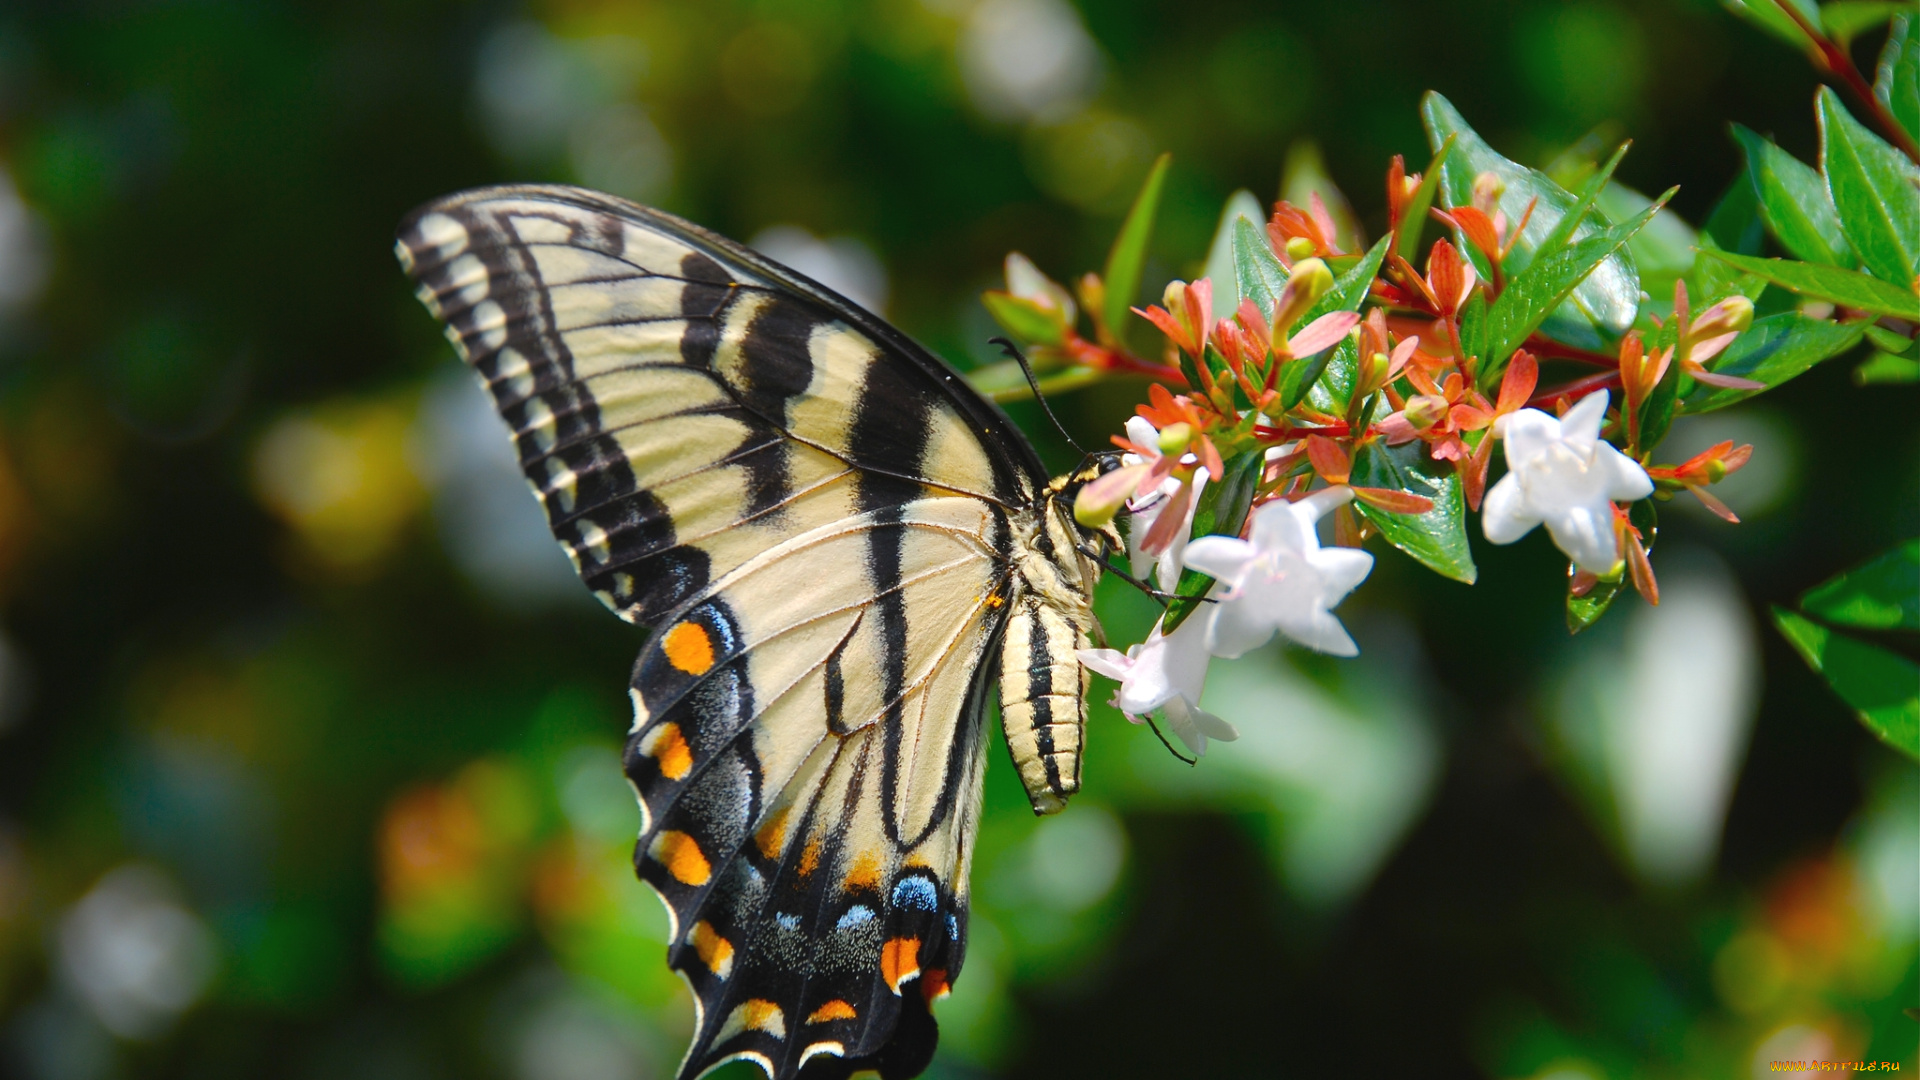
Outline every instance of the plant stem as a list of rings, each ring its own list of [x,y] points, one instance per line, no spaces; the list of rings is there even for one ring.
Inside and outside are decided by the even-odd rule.
[[[1920,142],[1902,126],[1875,94],[1846,49],[1830,39],[1810,22],[1789,0],[1774,0],[1775,4],[1795,23],[1813,47],[1812,59],[1819,68],[1836,77],[1870,113],[1876,124],[1903,153],[1916,163],[1920,165]]]

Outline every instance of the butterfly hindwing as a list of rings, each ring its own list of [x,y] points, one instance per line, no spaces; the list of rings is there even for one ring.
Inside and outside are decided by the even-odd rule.
[[[661,213],[573,188],[509,187],[458,194],[420,209],[401,226],[400,257],[511,428],[524,471],[585,582],[616,612],[650,630],[631,679],[636,718],[625,758],[645,819],[635,866],[666,900],[676,922],[668,961],[689,979],[701,1018],[682,1076],[746,1055],[780,1078],[878,1068],[888,1076],[913,1076],[931,1055],[936,1031],[927,1008],[959,972],[965,945],[966,879],[984,764],[983,705],[1015,581],[1009,515],[1031,505],[1044,475],[1021,435],[936,360],[880,320],[734,244]]]

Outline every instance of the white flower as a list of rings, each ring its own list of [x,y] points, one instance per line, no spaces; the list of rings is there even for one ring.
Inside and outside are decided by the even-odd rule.
[[[1149,713],[1160,709],[1175,733],[1196,756],[1205,754],[1208,738],[1231,742],[1239,737],[1236,728],[1198,707],[1210,658],[1206,648],[1215,605],[1203,605],[1169,635],[1163,635],[1157,623],[1146,641],[1123,653],[1110,649],[1079,649],[1078,658],[1090,669],[1122,683],[1113,703],[1137,723]]]
[[[1207,470],[1202,468],[1195,472],[1187,498],[1177,499],[1181,486],[1178,480],[1167,477],[1152,491],[1139,493],[1129,504],[1131,515],[1128,531],[1129,563],[1135,577],[1143,579],[1152,568],[1161,589],[1171,592],[1177,588],[1182,555],[1190,536],[1194,514],[1208,478]],[[1162,511],[1177,505],[1184,514],[1184,520],[1166,549],[1156,555],[1143,550],[1143,543]],[[1125,429],[1131,443],[1142,448],[1152,448],[1158,445],[1159,433],[1146,418],[1135,416],[1126,421]],[[1153,460],[1134,454],[1123,455],[1123,464],[1151,464]]]
[[[1213,654],[1232,659],[1266,643],[1276,629],[1300,644],[1337,656],[1356,656],[1358,649],[1331,609],[1368,576],[1374,557],[1363,551],[1345,548],[1321,549],[1314,525],[1327,511],[1353,498],[1350,488],[1327,488],[1295,503],[1274,501],[1254,511],[1250,541],[1227,536],[1206,536],[1195,539],[1186,549],[1186,565],[1215,577],[1223,586],[1210,632],[1209,647]]]
[[[1582,570],[1606,577],[1620,567],[1612,502],[1643,499],[1653,492],[1653,484],[1643,469],[1599,436],[1610,396],[1603,390],[1586,396],[1559,420],[1537,409],[1524,409],[1501,418],[1495,430],[1504,440],[1509,471],[1486,495],[1482,527],[1489,542],[1510,544],[1544,522],[1555,544]]]

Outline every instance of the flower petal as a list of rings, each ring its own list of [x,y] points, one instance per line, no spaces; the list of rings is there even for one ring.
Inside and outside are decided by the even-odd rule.
[[[1133,659],[1124,653],[1111,649],[1082,649],[1075,652],[1080,662],[1090,670],[1114,680],[1123,682],[1130,676],[1134,663]]]
[[[1517,475],[1510,472],[1496,483],[1486,496],[1482,515],[1483,531],[1487,539],[1494,544],[1510,544],[1520,539],[1540,523],[1540,519],[1528,512]]]
[[[1296,358],[1312,356],[1339,343],[1360,321],[1359,313],[1350,311],[1335,311],[1321,316],[1288,339],[1288,350]]]
[[[1248,565],[1258,556],[1254,546],[1244,540],[1220,535],[1209,535],[1194,539],[1187,545],[1183,554],[1184,565],[1230,585],[1236,585]]]

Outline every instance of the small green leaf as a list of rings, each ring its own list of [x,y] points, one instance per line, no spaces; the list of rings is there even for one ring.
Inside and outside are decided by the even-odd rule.
[[[1844,231],[1868,270],[1879,278],[1911,291],[1920,277],[1920,167],[1853,118],[1830,88],[1823,87],[1817,96],[1822,168]]]
[[[1876,352],[1854,369],[1853,376],[1856,385],[1920,384],[1920,361],[1902,356],[1881,352]]]
[[[1261,206],[1257,198],[1249,191],[1241,189],[1228,198],[1210,246],[1204,275],[1212,282],[1211,316],[1216,320],[1229,318],[1237,308],[1242,294],[1238,282],[1234,239],[1237,222],[1244,220],[1257,229],[1263,219]]]
[[[1510,278],[1518,275],[1535,259],[1537,250],[1576,206],[1576,198],[1544,174],[1521,166],[1495,152],[1442,96],[1431,91],[1422,98],[1422,113],[1431,147],[1438,148],[1449,136],[1456,141],[1442,168],[1441,201],[1447,207],[1469,205],[1475,177],[1489,171],[1505,186],[1498,205],[1510,222],[1518,222],[1530,203],[1538,201],[1505,267]],[[1638,272],[1629,253],[1618,251],[1586,278],[1544,325],[1548,335],[1583,348],[1601,348],[1630,329],[1638,312],[1640,289]],[[1571,239],[1576,242],[1603,232],[1608,223],[1591,215],[1572,229]],[[1487,270],[1477,252],[1469,247],[1466,253],[1484,276]]]
[[[1478,577],[1466,534],[1465,500],[1457,472],[1450,463],[1431,460],[1422,441],[1417,440],[1392,448],[1377,440],[1362,444],[1354,458],[1350,482],[1357,486],[1377,487],[1414,494],[1433,500],[1434,509],[1419,515],[1394,514],[1358,501],[1352,505],[1373,524],[1391,544],[1443,576],[1470,584]]]
[[[1226,477],[1216,483],[1210,483],[1202,492],[1194,515],[1193,536],[1222,535],[1238,537],[1245,523],[1264,467],[1264,452],[1258,449],[1238,456],[1226,464]],[[1170,634],[1191,614],[1201,606],[1201,599],[1213,585],[1212,577],[1191,569],[1183,569],[1175,590],[1179,598],[1169,601],[1162,629],[1163,634]]]
[[[1703,248],[1702,253],[1752,273],[1791,291],[1864,311],[1911,320],[1920,320],[1920,296],[1884,281],[1858,272],[1818,264],[1779,259],[1763,259]]]
[[[1920,760],[1920,665],[1888,651],[1839,634],[1777,605],[1771,610],[1777,628],[1803,658],[1858,715],[1866,727],[1888,745]]]
[[[1455,136],[1449,134],[1435,152],[1406,207],[1394,245],[1394,252],[1410,263],[1418,263],[1420,242],[1427,219],[1441,180],[1443,166],[1454,145]]]
[[[1885,23],[1895,14],[1912,9],[1911,0],[1834,0],[1820,8],[1820,21],[1830,37],[1844,45],[1860,33]]]
[[[1657,212],[1673,194],[1671,190],[1632,219],[1607,230],[1578,241],[1537,262],[1512,279],[1487,312],[1487,351],[1477,377],[1483,388],[1497,385],[1507,360],[1566,298],[1577,291],[1591,274],[1598,273]]]
[[[1146,253],[1171,156],[1164,152],[1155,161],[1123,223],[1108,257],[1102,277],[1105,287],[1103,309],[1098,313],[1107,331],[1117,337],[1125,326],[1129,310],[1137,297]]]
[[[1624,566],[1618,577],[1600,580],[1583,596],[1575,596],[1569,591],[1566,603],[1566,617],[1569,633],[1576,635],[1591,627],[1607,612],[1622,593],[1631,589],[1629,576]],[[1658,539],[1657,513],[1652,500],[1640,500],[1629,507],[1629,521],[1640,531],[1643,545],[1650,556]],[[1570,565],[1569,570],[1570,582],[1574,571]]]
[[[1769,389],[1791,380],[1818,363],[1848,350],[1862,338],[1863,329],[1860,323],[1845,324],[1811,318],[1799,312],[1784,312],[1760,319],[1731,344],[1711,366],[1716,373],[1763,382]],[[1688,415],[1718,410],[1764,391],[1709,387],[1700,383],[1686,399],[1684,409]]]
[[[1899,355],[1910,355],[1920,359],[1920,341],[1877,324],[1870,324],[1865,327],[1865,336],[1870,343],[1883,351]]]
[[[1761,213],[1774,235],[1791,254],[1803,260],[1850,268],[1856,262],[1822,175],[1760,135],[1736,123],[1731,129],[1746,158],[1748,178],[1757,192]]]
[[[1059,345],[1063,342],[1066,328],[1064,320],[1059,312],[1043,307],[1036,302],[995,290],[982,293],[983,303],[998,323],[1017,339],[1023,342],[1046,345]]]
[[[1920,539],[1905,541],[1867,563],[1829,579],[1802,596],[1800,606],[1807,613],[1840,625],[1867,629],[1920,631]]]
[[[1285,268],[1274,253],[1263,229],[1251,221],[1242,219],[1234,222],[1231,249],[1237,291],[1242,298],[1249,299],[1269,318],[1289,276]]]
[[[1775,0],[1721,0],[1724,7],[1736,14],[1751,21],[1790,46],[1804,52],[1815,44],[1795,20],[1778,7]],[[1814,0],[1789,0],[1812,27],[1819,27],[1821,23],[1819,11]]]
[[[1874,95],[1903,128],[1916,139],[1920,139],[1920,14],[1899,16],[1893,20],[1877,66],[1877,76],[1873,88]]]

